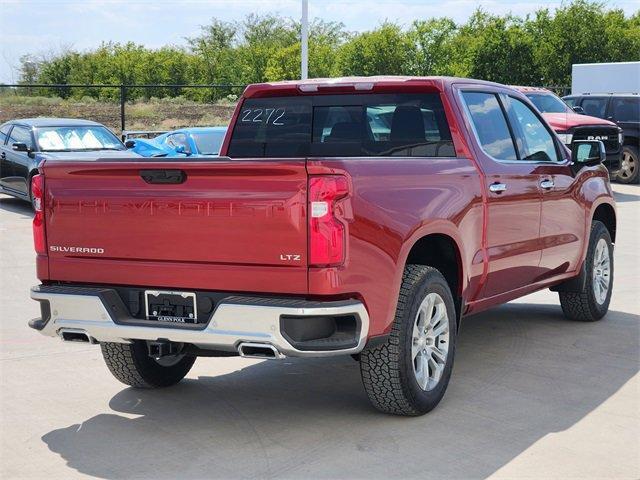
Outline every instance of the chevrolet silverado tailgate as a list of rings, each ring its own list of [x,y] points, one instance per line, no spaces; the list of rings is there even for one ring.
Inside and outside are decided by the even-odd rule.
[[[47,161],[42,168],[45,179],[45,212],[50,280],[115,284],[146,285],[219,290],[303,293],[307,291],[306,263],[307,253],[306,197],[307,179],[304,159],[236,160],[222,157],[203,161],[107,161],[89,162]]]

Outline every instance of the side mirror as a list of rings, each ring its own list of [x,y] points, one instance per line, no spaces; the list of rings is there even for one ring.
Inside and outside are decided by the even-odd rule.
[[[29,152],[30,150],[28,146],[25,143],[21,142],[17,142],[12,144],[12,149],[17,152]]]
[[[577,105],[572,107],[575,112],[579,114],[583,114],[585,113],[583,107]]]
[[[134,148],[135,144],[135,141],[130,139],[128,140],[126,140],[125,143],[124,142],[126,148],[129,149]]]
[[[579,168],[583,166],[592,166],[600,164],[604,162],[606,158],[606,152],[603,142],[599,140],[577,140],[572,143],[571,148],[571,158],[573,163]]]

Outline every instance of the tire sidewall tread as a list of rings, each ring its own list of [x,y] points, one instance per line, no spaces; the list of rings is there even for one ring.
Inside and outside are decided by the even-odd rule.
[[[457,326],[454,302],[448,284],[440,272],[432,267],[420,265],[407,265],[404,271],[393,325],[387,342],[374,348],[363,350],[360,363],[363,383],[373,405],[378,409],[384,412],[398,415],[413,416],[421,415],[433,409],[443,397],[451,374],[455,352],[456,326]],[[420,388],[415,378],[411,355],[412,330],[418,308],[426,295],[433,292],[439,294],[443,299],[446,307],[449,321],[449,348],[446,365],[439,383],[433,390],[425,391]]]
[[[596,220],[592,222],[587,252],[585,260],[585,271],[586,277],[583,290],[579,292],[559,292],[560,301],[563,312],[567,318],[579,321],[592,322],[602,319],[606,314],[610,304],[614,283],[614,264],[613,245],[611,239],[610,233],[602,222]],[[593,289],[593,278],[592,274],[595,249],[597,244],[600,239],[604,239],[607,243],[610,263],[610,280],[608,293],[604,303],[600,304],[596,301]]]
[[[146,342],[142,341],[134,341],[129,344],[114,343],[104,342],[100,344],[103,357],[108,368],[115,378],[127,385],[137,388],[152,388],[167,387],[178,383],[191,369],[197,357],[190,355],[185,355],[177,364],[170,366],[162,366],[149,356],[147,351]]]

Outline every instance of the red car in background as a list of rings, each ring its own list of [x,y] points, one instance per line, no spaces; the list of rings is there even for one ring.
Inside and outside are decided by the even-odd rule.
[[[579,106],[575,110],[568,106],[563,100],[547,89],[538,87],[512,86],[527,97],[543,115],[548,124],[553,128],[561,140],[569,147],[574,140],[600,140],[605,144],[606,158],[605,164],[611,175],[620,168],[623,137],[622,129],[613,122],[599,118],[582,114]]]

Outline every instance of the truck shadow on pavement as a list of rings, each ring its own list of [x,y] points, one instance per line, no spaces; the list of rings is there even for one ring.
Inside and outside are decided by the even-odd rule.
[[[570,428],[615,393],[639,371],[638,315],[612,311],[602,322],[580,323],[564,320],[558,305],[512,303],[464,320],[458,344],[456,364],[448,392],[438,408],[422,418],[399,418],[378,413],[369,406],[361,385],[358,364],[350,358],[290,360],[256,363],[226,375],[191,377],[175,387],[158,391],[122,390],[108,402],[114,414],[99,414],[79,424],[51,431],[41,438],[52,452],[59,454],[73,470],[100,478],[329,478],[445,478],[482,478],[492,474],[546,435]],[[198,362],[213,362],[217,360],[200,358]]]
[[[24,219],[25,218],[33,218],[33,211],[30,204],[28,202],[12,197],[6,196],[0,193],[0,209],[10,212],[22,215]]]

